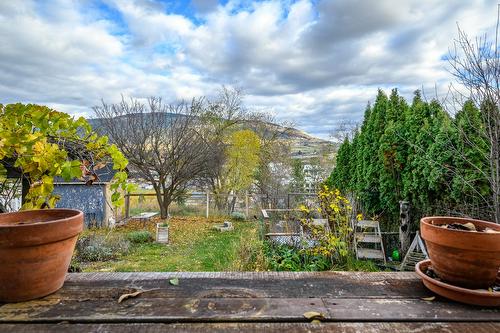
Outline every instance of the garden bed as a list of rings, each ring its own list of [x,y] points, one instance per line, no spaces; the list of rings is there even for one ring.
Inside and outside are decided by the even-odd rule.
[[[89,253],[84,249],[80,248],[72,262],[84,272],[111,271],[121,272],[146,271],[216,271],[239,270],[246,258],[242,258],[241,253],[246,253],[241,248],[253,243],[258,244],[257,222],[233,222],[234,230],[230,232],[221,233],[213,229],[213,225],[222,224],[222,219],[207,219],[199,217],[180,217],[169,219],[169,244],[159,244],[146,237],[148,231],[154,240],[156,225],[161,219],[154,219],[144,224],[140,222],[130,222],[126,225],[112,230],[104,229],[96,229],[86,230],[80,237],[80,241],[90,238],[97,244],[91,245]]]

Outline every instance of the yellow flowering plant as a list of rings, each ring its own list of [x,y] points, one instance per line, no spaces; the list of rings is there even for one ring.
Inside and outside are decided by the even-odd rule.
[[[303,250],[310,254],[327,256],[332,260],[332,264],[336,263],[340,264],[345,262],[352,249],[353,239],[353,230],[351,226],[351,221],[355,218],[359,220],[363,218],[361,214],[356,214],[350,202],[346,197],[342,195],[338,189],[331,189],[327,186],[323,185],[318,193],[318,202],[317,207],[302,205],[299,208],[305,217],[301,221],[304,229],[310,234],[314,245]],[[327,226],[314,224],[313,217],[319,215],[329,221]]]

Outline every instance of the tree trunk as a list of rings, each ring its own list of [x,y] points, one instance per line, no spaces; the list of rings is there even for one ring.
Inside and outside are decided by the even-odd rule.
[[[168,206],[165,208],[164,200],[161,191],[161,187],[154,183],[153,184],[153,188],[154,188],[157,201],[160,211],[160,216],[163,220],[164,219],[168,217]]]
[[[22,200],[22,205],[24,205],[26,201],[26,195],[28,194],[30,187],[30,182],[28,178],[24,176],[22,176],[22,196],[21,194]]]
[[[224,211],[225,209],[225,199],[221,194],[217,193],[215,193],[214,196],[214,200],[215,206],[218,212]]]
[[[214,199],[214,204],[216,209],[219,213],[222,212],[226,211],[227,203],[227,194],[221,193],[218,189],[214,189],[212,190]]]
[[[400,246],[399,250],[401,254],[406,253],[406,252],[410,245],[411,240],[410,239],[410,224],[409,209],[410,209],[408,201],[400,201],[400,226],[399,230]]]
[[[162,219],[165,219],[169,217],[169,207],[173,200],[172,199],[172,194],[168,191],[165,188],[163,195],[163,209],[164,215],[162,215]]]
[[[230,207],[229,212],[231,215],[234,212],[236,200],[237,200],[237,195],[233,195],[233,196],[229,209]]]

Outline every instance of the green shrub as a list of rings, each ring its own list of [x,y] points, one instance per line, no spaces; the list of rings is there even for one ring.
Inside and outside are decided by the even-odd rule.
[[[356,271],[379,271],[374,262],[366,260],[358,260],[352,255],[348,255],[345,260],[340,263],[332,261],[331,257],[320,254],[313,254],[309,251],[302,250],[288,245],[276,245],[265,243],[264,250],[268,267],[270,270],[279,271],[320,271],[333,270]]]
[[[361,260],[357,259],[353,256],[349,256],[345,266],[343,266],[338,268],[339,270],[354,271],[358,271],[373,272],[380,271],[380,270],[374,262],[369,260]]]
[[[320,255],[313,255],[291,246],[287,245],[274,245],[266,243],[265,248],[265,252],[267,259],[269,269],[276,271],[321,271],[330,270],[332,266],[331,260],[328,256]]]
[[[150,242],[154,240],[153,234],[151,232],[144,230],[140,231],[134,231],[127,234],[127,238],[130,242],[135,244],[146,243]]]
[[[232,213],[231,214],[231,219],[235,221],[245,221],[246,219],[246,217],[244,213],[240,212],[234,212]]]
[[[68,268],[68,273],[80,273],[82,270],[80,263],[74,258],[72,258],[70,264],[70,265]]]
[[[95,233],[90,233],[79,238],[76,245],[75,259],[79,262],[83,262],[104,261],[116,259],[119,255],[126,254],[129,249],[129,243],[122,235],[118,234],[109,233],[106,235]]]

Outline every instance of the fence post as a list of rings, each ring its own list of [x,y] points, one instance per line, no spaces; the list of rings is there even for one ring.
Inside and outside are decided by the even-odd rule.
[[[249,219],[249,198],[248,191],[245,191],[245,210],[246,218]]]
[[[129,218],[130,202],[130,195],[127,193],[125,196],[125,218]]]
[[[209,216],[209,208],[210,202],[209,191],[207,191],[206,194],[206,218],[210,217]]]

